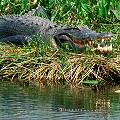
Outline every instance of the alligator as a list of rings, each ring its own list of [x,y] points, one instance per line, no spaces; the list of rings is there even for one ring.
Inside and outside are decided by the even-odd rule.
[[[59,50],[59,47],[63,47],[62,44],[65,45],[67,44],[70,48],[71,49],[76,51],[76,50],[80,53],[84,51],[86,48],[90,48],[93,50],[97,50],[101,52],[106,53],[112,50],[112,45],[111,41],[113,37],[113,34],[110,32],[106,32],[98,33],[88,28],[86,25],[82,26],[66,26],[54,24],[53,22],[46,18],[44,18],[34,15],[31,14],[31,12],[29,12],[25,14],[20,16],[18,15],[12,15],[0,16],[0,42],[12,43],[18,45],[28,44],[29,42],[33,41],[34,37],[37,36],[38,40],[38,44],[41,44],[42,42],[46,43],[50,46],[57,50]],[[109,45],[106,44],[109,43]]]
[[[87,110],[79,108],[65,108],[59,107],[55,109],[55,111],[62,112],[88,112],[92,111],[90,112],[97,111],[101,111],[98,109],[93,110],[95,109],[92,110]],[[54,109],[53,108],[53,110],[54,110]]]

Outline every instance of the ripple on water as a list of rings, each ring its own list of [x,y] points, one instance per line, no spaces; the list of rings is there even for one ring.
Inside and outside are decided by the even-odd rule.
[[[80,90],[61,88],[63,89],[45,88],[41,89],[33,87],[24,88],[23,86],[17,85],[11,82],[7,81],[0,81],[0,120],[13,120],[20,119],[31,120],[63,120],[61,119],[68,120],[114,120],[119,120],[120,118],[120,94],[116,94],[112,91],[108,89],[107,90],[103,90],[98,92],[89,90]],[[64,110],[57,111],[58,107]]]

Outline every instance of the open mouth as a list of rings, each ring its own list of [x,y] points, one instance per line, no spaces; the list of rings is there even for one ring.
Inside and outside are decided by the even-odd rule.
[[[103,53],[107,53],[111,51],[112,51],[112,41],[113,37],[109,37],[111,38],[104,38],[100,41],[101,43],[98,42],[96,50],[98,50]]]
[[[75,44],[80,47],[85,47],[83,46],[89,47],[94,51],[98,50],[99,51],[102,53],[107,53],[111,51],[112,51],[112,42],[113,36],[108,36],[110,37],[99,38],[95,38],[90,40],[88,39],[81,40],[77,40],[74,38],[72,38],[72,40],[74,43]]]

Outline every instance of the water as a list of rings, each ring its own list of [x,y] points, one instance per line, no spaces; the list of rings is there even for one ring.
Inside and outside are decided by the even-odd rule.
[[[69,89],[61,87],[59,88],[53,88],[45,87],[41,88],[33,87],[24,87],[16,84],[9,81],[4,81],[0,80],[0,120],[63,120],[61,119],[68,120],[120,120],[120,94],[114,93],[114,88],[110,87],[104,90],[97,92],[87,89],[88,90],[82,89],[83,90],[77,89]]]

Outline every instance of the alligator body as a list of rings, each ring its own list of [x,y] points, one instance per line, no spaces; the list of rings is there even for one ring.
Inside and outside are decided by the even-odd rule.
[[[34,16],[31,14],[26,14],[21,16],[13,15],[1,16],[0,19],[0,42],[9,42],[20,45],[21,44],[25,44],[34,39],[34,36],[38,35],[37,36],[39,39],[38,43],[40,43],[43,41],[47,43],[51,46],[58,50],[58,46],[62,46],[60,44],[66,43],[74,50],[78,50],[76,51],[80,52],[84,51],[85,47],[90,47],[96,50],[96,49],[101,51],[102,52],[107,52],[112,50],[112,44],[111,44],[108,46],[105,45],[105,41],[110,41],[113,36],[113,34],[109,32],[97,33],[86,26],[67,26],[57,25],[52,22],[48,19],[39,17],[38,16]],[[101,41],[101,44],[99,44],[99,41]]]

